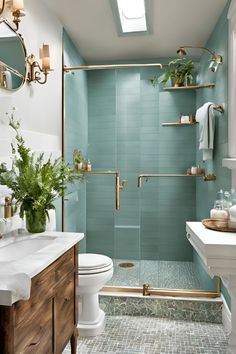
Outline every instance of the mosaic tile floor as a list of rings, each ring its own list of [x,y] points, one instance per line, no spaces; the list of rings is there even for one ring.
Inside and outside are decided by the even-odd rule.
[[[171,354],[226,354],[227,342],[227,338],[222,325],[212,324],[199,322],[197,323],[145,317],[125,316],[107,316],[106,321],[106,327],[104,332],[100,335],[94,338],[79,338],[78,349],[78,354]],[[69,345],[62,354],[70,354]]]
[[[114,274],[112,279],[106,284],[113,286],[128,286],[139,287],[148,282],[152,287],[165,288],[192,289],[201,289],[200,283],[197,276],[193,262],[162,261],[140,260],[142,261],[132,260],[113,259],[114,267]],[[134,263],[134,267],[128,268],[123,268],[118,265],[125,261]]]

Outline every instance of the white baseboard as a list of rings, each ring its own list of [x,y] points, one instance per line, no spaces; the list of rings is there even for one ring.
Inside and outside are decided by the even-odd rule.
[[[227,333],[230,333],[231,331],[231,312],[223,295],[221,294],[222,299],[223,303],[222,312],[222,322],[225,329]]]

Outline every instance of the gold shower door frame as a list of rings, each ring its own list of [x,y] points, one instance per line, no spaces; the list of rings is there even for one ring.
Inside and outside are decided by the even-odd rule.
[[[141,294],[144,296],[149,296],[153,295],[160,296],[182,297],[193,298],[193,297],[200,298],[216,298],[220,296],[221,292],[221,281],[219,277],[216,277],[217,280],[216,289],[215,291],[198,290],[180,289],[175,288],[171,289],[167,288],[151,288],[149,284],[145,283],[142,287],[137,287],[109,286],[105,286],[102,290],[103,292],[118,293],[134,293]],[[64,64],[64,48],[62,48],[62,65],[63,69],[62,76],[62,90],[63,94],[62,105],[62,155],[64,158],[65,140],[65,102],[65,94],[64,73],[71,71],[82,70],[117,69],[121,69],[135,67],[158,67],[162,68],[162,64],[157,63],[149,64],[136,64],[118,65],[120,64],[93,66],[88,66],[66,67]],[[64,197],[62,197],[62,231],[64,231]],[[158,177],[157,175],[153,176],[139,175],[139,182],[142,177]],[[206,178],[205,181],[214,180],[216,178],[209,178],[209,180]],[[188,177],[188,175],[178,175],[179,178],[184,176]],[[199,175],[203,177],[209,177],[204,175]],[[210,177],[214,176],[215,175],[211,175]]]

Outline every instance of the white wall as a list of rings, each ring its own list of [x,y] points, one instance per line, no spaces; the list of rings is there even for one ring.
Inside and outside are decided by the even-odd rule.
[[[55,146],[52,146],[51,141],[48,147],[46,142],[50,140],[50,136],[33,135],[37,146],[32,147],[37,150],[40,149],[47,150],[51,149],[56,150],[61,149],[61,119],[62,111],[61,112],[62,93],[62,26],[58,20],[40,0],[25,0],[25,8],[26,16],[22,18],[19,31],[23,36],[28,54],[34,53],[38,59],[39,53],[39,49],[44,42],[50,45],[51,65],[54,71],[49,74],[47,83],[43,85],[36,83],[29,84],[25,83],[23,87],[13,93],[0,89],[0,121],[4,120],[8,124],[4,114],[14,106],[18,109],[16,116],[21,119],[21,125],[24,130],[28,130],[30,136],[30,131],[54,135]],[[6,139],[7,131],[1,122],[0,127],[0,156],[3,156],[3,150],[1,154],[1,147],[3,143],[3,135]],[[11,18],[10,14],[3,13],[3,17]]]

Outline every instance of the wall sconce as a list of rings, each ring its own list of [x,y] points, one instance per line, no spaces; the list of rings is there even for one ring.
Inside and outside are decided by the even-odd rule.
[[[19,24],[21,21],[20,17],[21,17],[25,16],[24,9],[24,0],[0,0],[0,14],[2,14],[5,8],[6,3],[7,4],[11,11],[13,16],[13,22],[16,26],[16,32],[19,28]]]
[[[207,48],[206,47],[196,46],[182,46],[177,50],[177,54],[181,56],[183,56],[187,54],[185,50],[185,48],[195,48],[202,49],[202,50],[210,53],[212,57],[211,56],[211,61],[209,67],[209,68],[212,72],[216,72],[218,68],[219,65],[223,63],[223,57],[220,55],[216,54]]]
[[[36,59],[34,55],[32,54],[27,57],[28,70],[27,77],[27,81],[29,82],[33,82],[31,81],[37,82],[40,84],[45,84],[47,81],[47,77],[50,71],[53,71],[50,67],[50,60],[49,45],[43,43],[43,47],[38,51],[40,52],[41,66],[39,63]],[[44,78],[42,78],[42,75],[44,75]]]

